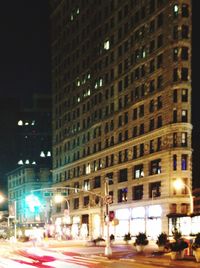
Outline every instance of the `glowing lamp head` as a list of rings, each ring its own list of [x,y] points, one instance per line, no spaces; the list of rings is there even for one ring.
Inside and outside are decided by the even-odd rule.
[[[5,198],[1,195],[0,196],[0,203],[4,202]]]
[[[184,184],[182,180],[180,179],[176,179],[178,180],[175,180],[173,184],[175,189],[178,190],[182,189],[184,186]]]
[[[63,196],[58,194],[58,196],[57,194],[54,198],[55,203],[61,203],[63,200]]]

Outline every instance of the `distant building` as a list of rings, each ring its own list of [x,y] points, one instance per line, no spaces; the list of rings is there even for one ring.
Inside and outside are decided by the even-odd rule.
[[[15,130],[12,134],[12,141],[14,144],[15,152],[14,156],[11,155],[13,165],[10,169],[7,174],[8,191],[9,215],[14,213],[10,211],[13,209],[13,204],[16,204],[18,222],[29,221],[31,217],[33,221],[35,216],[28,213],[27,205],[24,198],[29,194],[31,194],[31,190],[48,187],[51,182],[51,167],[52,163],[51,148],[51,139],[52,135],[51,130],[51,97],[48,95],[34,94],[32,98],[22,100],[20,104],[20,108],[15,119]]]
[[[110,227],[110,232],[121,237],[128,232],[135,236],[138,232],[146,232],[148,236],[155,237],[162,231],[168,232],[168,217],[175,214],[188,214],[190,210],[190,199],[187,187],[177,190],[173,184],[179,177],[188,188],[192,188],[191,101],[191,75],[192,5],[190,1],[139,0],[77,1],[51,1],[51,43],[53,114],[53,182],[55,187],[63,186],[68,187],[68,197],[70,204],[71,233],[74,237],[81,236],[86,233],[94,237],[105,234],[104,209],[100,200],[105,194],[104,183],[106,177],[110,178],[109,193],[111,202],[110,209],[119,221],[119,225]],[[54,216],[64,223],[64,203],[55,209]]]
[[[17,131],[15,137],[17,155],[18,157],[16,165],[31,164],[43,164],[48,165],[51,169],[51,142],[52,136],[51,129],[51,97],[48,95],[42,95],[34,94],[32,100],[30,97],[30,104],[26,102],[22,103],[22,107],[21,107],[17,122]]]
[[[18,222],[23,224],[33,222],[45,222],[45,211],[46,209],[43,202],[42,203],[43,197],[40,191],[36,192],[33,190],[39,190],[42,188],[50,187],[51,183],[51,173],[49,167],[42,167],[35,165],[23,165],[12,171],[7,175],[8,181],[8,200],[9,216],[12,220],[16,215]],[[34,193],[39,199],[41,203],[37,208],[35,207],[27,201],[27,196],[29,196]]]

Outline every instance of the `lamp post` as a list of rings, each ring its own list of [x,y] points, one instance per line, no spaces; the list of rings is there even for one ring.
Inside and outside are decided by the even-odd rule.
[[[193,198],[191,190],[189,186],[184,183],[181,179],[176,179],[178,180],[175,180],[173,184],[174,184],[174,188],[178,190],[179,189],[183,189],[181,188],[186,187],[188,191],[190,199],[190,214],[193,214],[193,206],[194,208],[193,202]]]
[[[112,255],[112,250],[110,244],[109,226],[109,204],[108,200],[106,200],[107,197],[109,197],[109,178],[107,177],[105,177],[104,185],[105,189],[105,196],[106,210],[106,215],[105,219],[106,227],[106,238],[105,255],[107,256]]]
[[[56,195],[55,195],[54,199],[56,204],[57,203],[61,203],[64,199],[66,201],[68,210],[68,212],[70,208],[68,199],[63,197],[62,195],[58,194]]]

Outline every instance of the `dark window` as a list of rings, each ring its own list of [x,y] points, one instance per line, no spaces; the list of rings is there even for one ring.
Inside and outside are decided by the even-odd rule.
[[[161,54],[157,56],[157,68],[158,68],[162,67],[163,61],[163,54]]]
[[[149,184],[149,197],[153,199],[153,198],[158,197],[161,195],[161,188],[160,190],[161,186],[161,182],[160,181],[158,182],[154,182]]]
[[[188,68],[181,68],[181,80],[184,81],[188,81]]]
[[[84,196],[83,199],[83,206],[86,207],[89,205],[89,196]]]
[[[174,89],[173,92],[173,102],[176,103],[177,103],[177,89]]]
[[[161,75],[159,75],[157,79],[157,89],[160,90],[162,88],[163,84],[163,76]]]
[[[160,48],[163,44],[163,35],[162,34],[158,36],[157,41],[157,48]]]
[[[178,81],[178,69],[176,67],[173,71],[173,80],[174,82]]]
[[[158,137],[157,140],[157,151],[160,151],[161,149],[162,144],[162,140],[161,137]]]
[[[118,91],[121,92],[122,90],[122,81],[119,81],[118,84]]]
[[[152,93],[155,89],[155,81],[153,80],[151,80],[149,86],[149,92]]]
[[[162,127],[162,116],[160,116],[162,115],[158,116],[157,121],[157,128],[158,128]]]
[[[118,118],[118,127],[121,127],[122,125],[122,118],[121,114]]]
[[[182,4],[182,17],[189,17],[189,6],[186,4]]]
[[[175,109],[173,109],[173,123],[177,123],[177,110]]]
[[[155,47],[155,40],[152,40],[150,43],[149,49],[149,53],[152,53],[154,51]]]
[[[98,188],[101,187],[101,178],[102,177],[98,176],[94,178],[94,188]]]
[[[144,176],[143,164],[139,164],[141,165],[136,165],[134,168],[134,179],[137,179],[145,177]]]
[[[150,167],[150,175],[159,174],[161,173],[161,159],[157,159],[152,161],[151,160]]]
[[[184,60],[188,60],[189,56],[189,52],[188,54],[189,50],[188,47],[182,47],[181,50],[181,59]]]
[[[158,28],[162,26],[163,25],[164,17],[163,13],[160,13],[157,18],[157,26]]]
[[[118,182],[123,182],[128,180],[128,174],[127,169],[121,169],[123,170],[119,170],[118,178]]]
[[[74,201],[74,209],[78,209],[79,207],[79,198],[75,198]]]
[[[137,108],[134,108],[133,113],[133,120],[136,120],[137,118]]]
[[[182,25],[182,39],[188,39],[189,35],[189,26],[187,25]]]
[[[140,123],[140,128],[139,133],[140,135],[144,134],[144,123],[142,123],[141,125]]]
[[[141,200],[143,197],[143,185],[137,185],[139,186],[134,186],[133,189],[133,195],[132,199],[135,200]]]
[[[173,170],[177,170],[177,155],[173,155]]]
[[[118,163],[122,163],[122,151],[119,151],[118,154]]]
[[[125,130],[124,135],[124,140],[128,140],[128,130]]]
[[[154,100],[151,100],[149,106],[149,111],[150,113],[154,111]]]
[[[123,188],[123,189],[118,190],[118,203],[121,202],[126,202],[127,201],[128,189],[127,188]]]
[[[162,108],[162,96],[158,96],[157,99],[157,108],[158,110]]]
[[[144,154],[144,144],[142,144],[144,143],[140,144],[140,156],[141,158]]]
[[[118,135],[118,143],[121,143],[122,141],[122,135],[121,131]]]
[[[173,39],[176,40],[178,39],[178,25],[175,25],[173,28]]]
[[[139,108],[139,117],[143,117],[144,115],[144,105],[140,105]]]
[[[133,146],[133,159],[136,159],[137,157],[137,146]]]
[[[155,63],[154,59],[150,61],[150,65],[149,72],[151,73],[155,71]]]
[[[124,123],[127,124],[128,122],[128,112],[125,112],[124,117]]]
[[[136,137],[137,135],[137,126],[134,126],[133,128],[132,137]]]
[[[154,118],[151,118],[150,120],[149,127],[149,131],[155,130],[154,129]]]

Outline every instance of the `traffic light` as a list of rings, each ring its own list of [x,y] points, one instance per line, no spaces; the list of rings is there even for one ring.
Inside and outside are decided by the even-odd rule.
[[[113,211],[109,211],[109,221],[113,221],[115,217],[115,212]]]
[[[34,211],[38,210],[41,205],[41,203],[38,196],[37,196],[33,194],[29,194],[31,195],[27,195],[25,199],[27,204],[28,204],[28,206],[31,212],[36,212]]]

